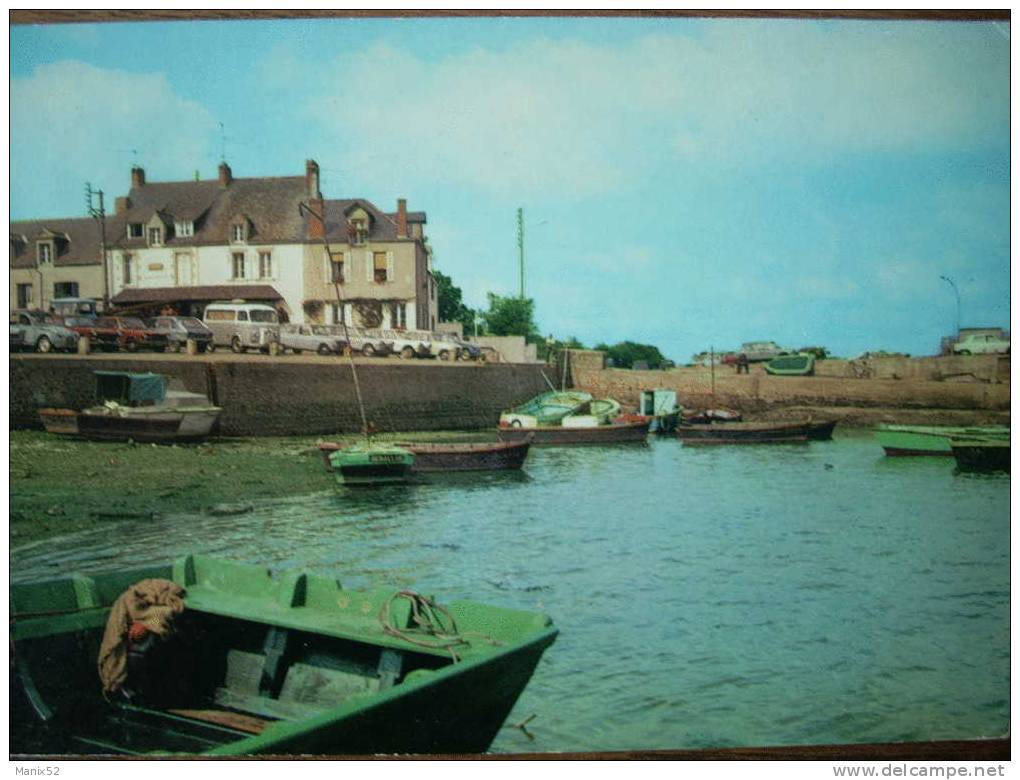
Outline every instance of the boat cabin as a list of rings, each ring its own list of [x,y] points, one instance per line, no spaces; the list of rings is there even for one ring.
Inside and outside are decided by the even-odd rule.
[[[640,391],[639,415],[656,416],[669,414],[677,410],[677,396],[675,391],[662,389]]]
[[[96,382],[96,394],[98,403],[114,402],[122,406],[150,406],[163,402],[166,397],[166,379],[162,375],[154,373],[137,373],[106,371],[94,371]]]

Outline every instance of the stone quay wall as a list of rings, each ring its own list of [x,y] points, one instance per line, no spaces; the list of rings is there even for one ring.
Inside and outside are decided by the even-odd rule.
[[[750,374],[736,374],[732,366],[716,366],[714,380],[710,367],[690,367],[653,371],[600,368],[598,358],[589,353],[571,353],[570,375],[575,387],[598,397],[615,397],[627,410],[636,408],[641,390],[662,388],[676,390],[680,404],[693,409],[716,407],[736,409],[751,417],[778,418],[805,408],[846,420],[867,424],[875,421],[916,422],[942,420],[949,422],[1008,421],[1010,408],[1009,357],[988,356],[874,359],[866,361],[818,361],[815,377],[769,376],[761,365],[752,365]]]
[[[163,356],[11,355],[9,378],[10,428],[40,428],[39,407],[83,408],[94,403],[94,370],[110,370],[159,373],[167,376],[171,388],[203,393],[223,409],[219,433],[230,436],[286,435],[323,435],[360,432],[361,422],[350,364],[340,359],[215,355],[207,357]],[[501,411],[547,390],[551,368],[543,365],[502,364],[486,365],[416,361],[406,362],[393,359],[360,362],[357,370],[367,418],[378,431],[465,430],[495,427]]]

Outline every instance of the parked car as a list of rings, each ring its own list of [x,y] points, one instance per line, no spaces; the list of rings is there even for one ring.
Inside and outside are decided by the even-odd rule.
[[[50,310],[59,317],[85,317],[94,318],[99,316],[99,301],[93,298],[68,297],[53,299],[50,303]]]
[[[424,358],[433,356],[433,334],[420,331],[408,331],[396,329],[378,331],[381,336],[392,343],[392,349],[401,359]]]
[[[140,349],[150,349],[161,352],[166,351],[169,341],[167,333],[149,327],[140,319],[135,317],[106,316],[96,318],[95,327],[116,329],[118,336],[118,346],[129,351],[136,351]]]
[[[1000,354],[1010,354],[1010,341],[991,334],[968,334],[953,345],[952,350],[955,355]]]
[[[89,316],[66,316],[61,319],[64,326],[78,334],[79,338],[88,337],[93,347],[106,351],[115,351],[119,348],[120,332],[116,327],[101,327],[97,325],[97,319]]]
[[[746,355],[748,362],[764,362],[780,356],[790,354],[791,351],[780,346],[773,341],[744,342],[738,350],[726,353],[720,361],[724,364],[736,364],[741,354]]]
[[[160,316],[147,320],[149,327],[168,333],[168,349],[172,352],[177,352],[184,348],[188,339],[195,341],[200,351],[209,352],[215,348],[213,341],[213,332],[198,319],[194,317]]]
[[[279,341],[280,330],[279,315],[275,308],[266,304],[238,302],[222,302],[208,305],[204,311],[203,322],[214,334],[213,343],[217,346],[228,346],[237,354],[251,348],[268,351],[270,343]]]
[[[10,314],[10,347],[12,351],[28,349],[43,353],[47,353],[53,350],[61,350],[72,351],[76,350],[79,337],[75,332],[65,327],[60,320],[47,312],[30,310],[13,310]]]
[[[349,343],[351,350],[366,357],[386,356],[394,352],[394,342],[377,331],[370,331],[352,326],[345,327],[339,324],[325,326],[328,331],[341,337],[341,349]]]
[[[484,361],[485,357],[482,349],[474,344],[457,339],[455,342],[459,349],[458,360]]]
[[[314,326],[290,324],[281,325],[279,339],[281,347],[292,350],[296,355],[306,351],[314,351],[321,355],[341,354],[346,343],[342,337],[337,334],[331,332],[323,326]]]

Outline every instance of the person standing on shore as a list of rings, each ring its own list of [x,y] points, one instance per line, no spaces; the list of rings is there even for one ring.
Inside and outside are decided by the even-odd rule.
[[[736,365],[737,373],[738,374],[742,373],[749,374],[749,360],[746,353],[741,353],[738,357]]]

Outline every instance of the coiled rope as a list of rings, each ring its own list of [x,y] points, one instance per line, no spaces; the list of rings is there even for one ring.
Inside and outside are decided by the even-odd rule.
[[[488,636],[475,632],[461,633],[448,609],[438,604],[431,598],[410,590],[401,590],[394,593],[383,605],[380,611],[379,619],[383,632],[415,645],[431,649],[442,649],[449,652],[454,662],[458,662],[460,658],[454,648],[471,644],[468,637],[477,637],[497,646],[503,644]],[[393,623],[392,606],[398,598],[408,599],[411,606],[411,627],[399,628]]]

